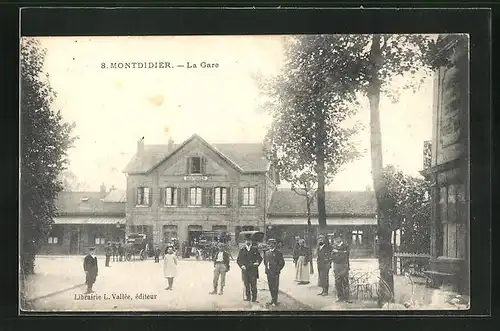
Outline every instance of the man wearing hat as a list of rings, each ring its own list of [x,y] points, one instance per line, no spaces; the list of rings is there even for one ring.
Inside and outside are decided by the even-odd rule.
[[[269,289],[271,296],[272,300],[267,304],[274,306],[278,305],[279,279],[281,270],[282,270],[285,264],[282,252],[276,248],[277,244],[275,239],[268,239],[269,250],[265,251],[264,260],[265,270],[267,277]]]
[[[229,262],[230,258],[228,252],[224,248],[224,243],[219,242],[216,249],[212,255],[212,259],[214,263],[213,287],[213,291],[209,294],[217,294],[218,282],[220,276],[220,290],[218,294],[221,295],[223,294],[223,289],[225,285],[225,280],[226,274],[230,268]]]
[[[318,277],[319,281],[319,285],[323,291],[317,294],[324,296],[328,295],[329,285],[329,272],[331,265],[331,247],[328,243],[325,235],[319,235],[318,238],[317,261]]]
[[[332,249],[332,258],[334,265],[334,273],[336,290],[337,292],[338,302],[342,301],[349,302],[349,249],[348,245],[344,242],[342,233],[336,233],[335,236]]]
[[[109,265],[112,253],[112,249],[110,241],[108,241],[106,246],[105,249],[105,267],[109,267]]]
[[[242,276],[244,284],[245,290],[245,301],[257,302],[257,280],[259,276],[258,268],[262,261],[262,257],[259,252],[257,248],[252,244],[252,239],[250,235],[246,235],[245,240],[245,245],[240,250],[237,259],[237,265],[241,268],[242,272]]]
[[[95,247],[90,247],[89,250],[88,254],[85,256],[84,261],[83,267],[86,275],[86,281],[87,289],[86,293],[88,294],[93,292],[92,287],[96,280],[96,278],[98,274],[98,267],[97,258],[95,255]]]

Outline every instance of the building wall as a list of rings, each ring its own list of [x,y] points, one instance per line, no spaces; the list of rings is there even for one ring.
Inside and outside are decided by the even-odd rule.
[[[450,68],[441,68],[435,73],[434,86],[433,132],[432,149],[432,165],[428,177],[431,181],[433,186],[432,197],[433,204],[431,226],[431,263],[430,268],[442,272],[455,272],[461,276],[455,284],[461,292],[468,292],[469,267],[468,257],[469,253],[469,222],[468,203],[469,199],[468,128],[469,109],[468,94],[468,63],[467,50],[459,47],[456,51],[446,55],[457,61],[457,66]],[[454,81],[459,83],[458,89],[453,88]]]
[[[213,226],[226,225],[229,232],[234,232],[238,226],[255,226],[263,229],[264,214],[276,185],[265,173],[255,173],[249,174],[241,172],[213,151],[194,139],[177,153],[147,175],[127,175],[127,201],[126,206],[127,228],[131,230],[133,226],[142,225],[150,226],[153,232],[153,236],[157,238],[157,234],[162,232],[164,226],[177,226],[177,232],[179,240],[183,241],[187,239],[189,226],[196,225],[201,226],[203,230],[212,230]],[[204,189],[212,189],[218,186],[228,187],[228,207],[208,205],[192,207],[185,200],[184,191],[195,186]],[[204,176],[186,176],[187,170],[187,157],[201,156],[206,160]],[[181,200],[179,206],[165,206],[161,199],[162,189],[166,187],[173,187],[180,188]],[[150,206],[136,206],[136,189],[140,186],[146,186],[152,189]],[[256,187],[256,206],[241,206],[242,187]]]
[[[125,230],[123,226],[118,229],[115,224],[75,225],[68,225],[70,224],[60,225],[58,224],[53,226],[53,230],[49,236],[51,238],[55,236],[58,238],[57,243],[50,243],[48,239],[42,245],[38,254],[68,255],[71,254],[86,254],[89,247],[96,247],[96,254],[104,254],[105,241],[124,240]],[[95,243],[95,236],[104,239],[101,243]],[[74,234],[74,240],[72,245],[71,239]]]

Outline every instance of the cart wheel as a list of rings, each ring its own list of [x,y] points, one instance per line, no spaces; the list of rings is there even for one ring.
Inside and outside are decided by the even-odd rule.
[[[126,256],[126,260],[129,261],[131,260],[131,254],[127,254]]]
[[[140,253],[140,258],[141,260],[145,260],[146,258],[146,254],[144,250],[141,250]]]

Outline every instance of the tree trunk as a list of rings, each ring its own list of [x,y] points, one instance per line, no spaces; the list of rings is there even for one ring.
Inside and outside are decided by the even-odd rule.
[[[311,214],[310,207],[311,203],[312,202],[308,201],[307,206],[307,218],[308,216],[307,223],[307,242],[309,249],[310,259],[309,264],[310,274],[314,274],[314,271],[312,257],[312,235]]]
[[[325,160],[324,147],[326,139],[325,138],[325,131],[324,118],[322,114],[318,118],[318,137],[316,145],[316,157],[317,167],[316,167],[318,183],[317,196],[318,216],[318,220],[320,232],[325,232],[327,224],[326,223],[326,215],[325,192],[325,184],[326,180],[325,175],[326,171],[325,166]],[[322,112],[322,109],[317,111]]]
[[[377,203],[378,236],[379,240],[379,262],[380,274],[378,303],[380,307],[386,302],[394,300],[394,284],[392,268],[392,256],[391,233],[388,220],[384,212],[384,208],[383,204],[385,193],[387,189],[382,177],[383,161],[382,137],[381,132],[379,107],[381,83],[378,75],[379,69],[382,64],[382,56],[380,46],[380,35],[373,35],[370,53],[370,62],[372,65],[371,78],[368,90],[368,96],[370,107],[370,125],[371,159],[372,177]]]

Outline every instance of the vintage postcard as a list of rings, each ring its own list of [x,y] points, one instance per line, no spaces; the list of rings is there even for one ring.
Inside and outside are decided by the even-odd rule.
[[[467,35],[352,35],[255,35],[235,36],[23,37],[21,41],[21,111],[20,303],[22,311],[49,312],[293,311],[420,310],[469,310],[469,40]]]

